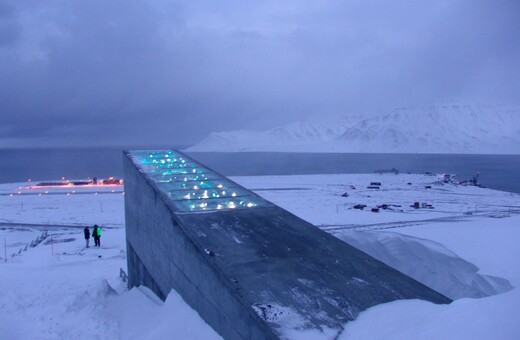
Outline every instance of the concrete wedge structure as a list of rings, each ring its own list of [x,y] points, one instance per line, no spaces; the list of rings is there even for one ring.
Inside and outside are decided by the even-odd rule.
[[[125,185],[125,209],[129,279],[132,286],[147,285],[163,300],[173,288],[225,339],[269,339],[286,338],[291,331],[301,329],[336,329],[339,333],[345,323],[356,318],[361,311],[378,304],[400,299],[422,299],[437,303],[449,303],[451,300],[266,200],[177,151],[170,150],[128,151],[124,153]]]

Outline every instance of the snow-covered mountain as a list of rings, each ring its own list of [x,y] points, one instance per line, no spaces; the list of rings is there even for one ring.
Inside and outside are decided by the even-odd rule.
[[[305,121],[292,123],[282,127],[278,127],[265,131],[242,130],[221,132],[214,132],[194,146],[190,147],[187,151],[306,151],[310,148],[317,148],[318,151],[322,151],[322,146],[332,143],[347,131],[348,127],[352,126],[360,121],[344,117],[337,121],[331,122],[312,123]]]
[[[386,114],[366,119],[344,117],[338,121],[317,123],[299,122],[265,131],[251,131],[247,130],[220,132],[214,132],[197,144],[191,147],[186,151],[280,151],[303,152],[361,152],[384,153],[483,153],[520,154],[520,109],[492,106],[447,104],[432,106],[398,108]]]

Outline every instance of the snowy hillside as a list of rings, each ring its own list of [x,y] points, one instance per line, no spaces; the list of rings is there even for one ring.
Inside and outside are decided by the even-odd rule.
[[[398,108],[387,114],[366,119],[345,117],[335,122],[321,123],[299,122],[261,132],[244,130],[213,133],[186,151],[279,151],[302,152],[360,152],[383,153],[431,153],[520,154],[520,109],[495,106],[461,105],[446,105]]]
[[[293,151],[299,151],[303,149],[315,147],[321,148],[322,145],[326,145],[332,142],[347,131],[349,126],[353,126],[358,120],[351,119],[344,117],[338,121],[330,122],[313,123],[304,121],[300,122],[296,122],[282,127],[278,127],[265,131],[260,131],[243,130],[223,132],[216,132],[212,133],[206,138],[196,145],[186,150],[189,151]]]

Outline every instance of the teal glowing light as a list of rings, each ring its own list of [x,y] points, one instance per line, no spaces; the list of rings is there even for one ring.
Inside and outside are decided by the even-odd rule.
[[[134,161],[151,180],[155,181],[158,187],[168,195],[177,209],[182,212],[213,211],[235,209],[246,209],[271,205],[269,203],[251,192],[180,153],[172,150],[156,150],[152,151],[130,151],[129,154]]]

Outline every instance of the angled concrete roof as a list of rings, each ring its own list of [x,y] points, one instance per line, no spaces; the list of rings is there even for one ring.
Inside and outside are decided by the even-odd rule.
[[[126,154],[131,163],[126,166],[125,182],[126,200],[133,200],[132,195],[141,194],[143,189],[133,189],[136,176],[131,174],[137,170],[154,193],[171,214],[172,224],[160,227],[176,229],[188,241],[192,250],[199,253],[202,262],[198,265],[207,266],[216,274],[207,279],[218,281],[243,310],[237,314],[249,313],[256,322],[264,323],[274,337],[282,335],[284,327],[297,328],[315,328],[330,327],[340,330],[346,321],[353,320],[362,311],[372,306],[398,299],[422,299],[437,303],[450,303],[449,299],[416,281],[264,199],[177,151],[157,150],[153,151],[131,151]],[[202,295],[211,293],[200,287],[205,277],[189,272],[198,270],[192,266],[184,266],[183,272]],[[157,283],[166,281],[156,276],[165,275],[164,271],[154,273],[152,262],[143,264]],[[139,249],[139,241],[127,236],[130,244],[141,259],[146,257]],[[139,220],[139,216],[127,211],[127,229],[132,230],[132,220]],[[165,296],[175,284],[163,283],[160,289]],[[204,296],[213,304],[227,303],[214,296]],[[210,324],[218,331],[220,326],[209,320]],[[183,264],[175,264],[176,271]],[[232,333],[219,332],[228,336]]]

